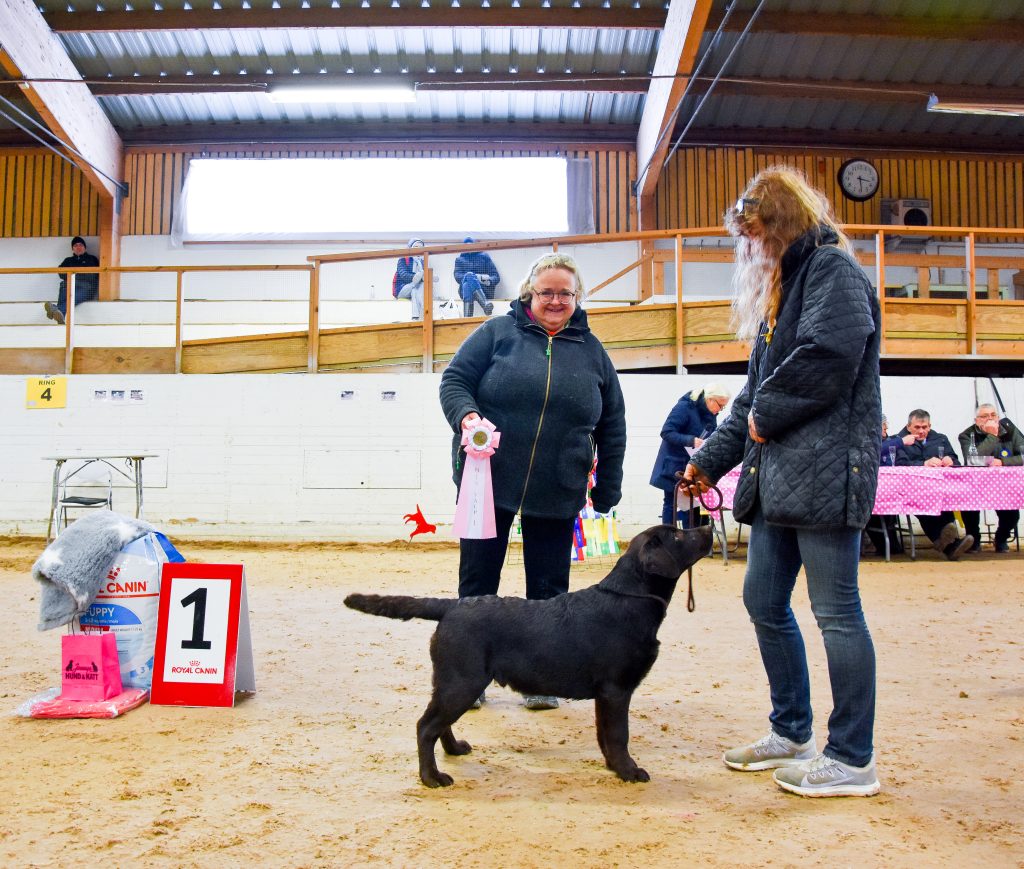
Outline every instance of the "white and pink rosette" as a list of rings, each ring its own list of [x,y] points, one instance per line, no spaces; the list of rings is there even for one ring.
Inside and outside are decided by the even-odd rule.
[[[474,425],[463,430],[461,442],[465,450],[465,463],[453,525],[453,536],[465,539],[488,539],[496,537],[495,515],[490,460],[499,444],[500,434],[488,419],[482,419]]]

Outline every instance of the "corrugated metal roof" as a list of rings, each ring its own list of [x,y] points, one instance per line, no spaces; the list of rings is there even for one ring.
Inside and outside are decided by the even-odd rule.
[[[642,117],[644,93],[609,93],[593,89],[577,78],[590,74],[648,76],[654,67],[661,31],[649,29],[542,27],[418,28],[369,27],[63,32],[58,36],[81,74],[88,79],[135,76],[148,81],[160,76],[245,76],[256,82],[279,82],[296,75],[403,75],[428,83],[432,76],[459,76],[471,83],[537,73],[578,77],[563,90],[508,91],[467,89],[420,91],[414,104],[369,106],[321,105],[286,106],[272,103],[262,93],[174,93],[101,96],[101,105],[121,131],[223,128],[243,124],[264,124],[269,133],[326,124],[351,125],[367,122],[400,125],[506,123],[553,123],[635,127]],[[1020,137],[1024,130],[1021,119],[933,115],[924,111],[928,91],[938,86],[968,85],[985,88],[1024,88],[1024,66],[1020,42],[814,33],[759,32],[754,28],[723,72],[728,78],[868,83],[883,91],[886,85],[921,85],[921,102],[875,98],[869,93],[810,94],[795,87],[789,92],[723,88],[708,99],[694,124],[699,128],[790,130],[936,135]],[[773,14],[796,13],[809,25],[833,15],[947,21],[993,20],[1020,23],[1024,18],[1024,0],[773,0],[766,7]],[[741,36],[733,29],[723,34],[708,57],[703,75],[715,75]],[[97,9],[97,0],[40,0],[44,13]],[[307,0],[313,8],[380,6],[392,0]],[[190,6],[197,11],[214,10],[219,0],[159,0],[166,12]],[[663,0],[606,0],[615,9],[660,10]],[[279,0],[281,22],[294,21],[301,0]],[[700,96],[694,94],[683,103],[677,124],[690,120]],[[450,9],[450,21],[457,24],[461,8],[478,10],[483,0],[458,0],[462,6]],[[156,0],[119,0],[118,8],[153,9]],[[254,11],[273,9],[278,0],[242,0]],[[576,0],[595,16],[603,0]],[[755,7],[756,0],[739,2],[741,19]],[[454,0],[425,0],[436,9],[448,9]],[[570,7],[574,0],[544,0],[556,9]],[[722,15],[727,0],[714,0],[713,15]],[[495,11],[521,0],[492,0]],[[703,37],[700,54],[710,50],[711,31]],[[401,0],[403,6],[419,7],[424,0]],[[524,6],[538,7],[540,0],[522,0]]]

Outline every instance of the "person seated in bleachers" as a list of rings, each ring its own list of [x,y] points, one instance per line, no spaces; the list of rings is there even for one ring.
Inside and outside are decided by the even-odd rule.
[[[76,235],[71,242],[72,255],[61,261],[60,267],[76,268],[97,267],[101,264],[95,255],[88,253],[85,239]],[[98,299],[99,274],[77,274],[75,278],[75,305]],[[64,324],[67,308],[67,274],[61,274],[57,303],[45,302],[44,307],[47,317],[59,324]]]
[[[930,414],[925,409],[915,409],[909,414],[907,426],[899,433],[901,437],[910,434],[915,438],[912,443],[904,445],[896,456],[896,466],[950,467],[960,463],[946,435],[931,430]],[[917,520],[936,550],[943,553],[949,560],[956,560],[974,544],[974,537],[968,533],[961,539],[952,511],[944,511],[937,516],[917,515]]]
[[[974,423],[959,435],[959,441],[965,465],[1006,466],[1021,466],[1024,462],[1024,436],[1008,418],[1000,420],[997,408],[991,404],[981,404],[977,407]],[[1008,541],[1013,534],[1020,517],[1020,510],[996,510],[997,526],[993,542],[995,551],[1001,553],[1009,552]],[[966,532],[975,537],[971,551],[980,551],[980,511],[960,511]]]
[[[474,305],[478,303],[487,317],[492,313],[493,305],[489,300],[494,298],[495,290],[501,278],[491,257],[485,251],[473,251],[460,254],[455,260],[454,275],[463,303],[463,316],[470,317],[474,315]],[[475,242],[472,237],[466,237],[463,242],[467,244]]]
[[[424,261],[422,256],[407,255],[399,258],[396,265],[396,269],[393,279],[393,294],[396,299],[411,299],[412,321],[422,320],[424,305]],[[408,244],[409,248],[424,247],[423,241],[417,238],[412,238]]]
[[[897,532],[897,516],[873,514],[865,531],[871,541],[878,555],[885,555],[885,536],[889,537],[889,551],[893,554],[900,554],[904,551]],[[887,418],[884,414],[881,421],[882,435],[880,454],[880,466],[895,466],[898,453],[903,447],[914,443],[915,437],[911,434],[889,436]]]

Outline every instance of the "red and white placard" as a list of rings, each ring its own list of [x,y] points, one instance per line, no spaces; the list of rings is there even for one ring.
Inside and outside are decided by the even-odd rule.
[[[211,706],[233,706],[236,692],[255,693],[255,680],[243,564],[166,563],[162,573],[153,678],[150,702],[156,705]]]

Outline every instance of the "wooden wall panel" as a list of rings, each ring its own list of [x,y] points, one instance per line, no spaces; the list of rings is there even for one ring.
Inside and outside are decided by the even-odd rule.
[[[876,224],[880,222],[882,199],[918,198],[931,200],[934,226],[1019,227],[1024,224],[1024,158],[959,158],[912,155],[900,156],[854,153],[804,154],[751,148],[695,147],[679,149],[664,170],[656,192],[658,228],[665,229],[720,225],[723,214],[742,191],[751,176],[770,165],[781,163],[801,168],[813,184],[823,190],[829,198],[841,223]],[[879,169],[880,191],[869,201],[861,203],[845,199],[839,188],[836,175],[842,162],[854,156],[865,156]]]
[[[99,230],[99,197],[78,169],[50,152],[26,149],[0,150],[0,238],[96,235]]]

